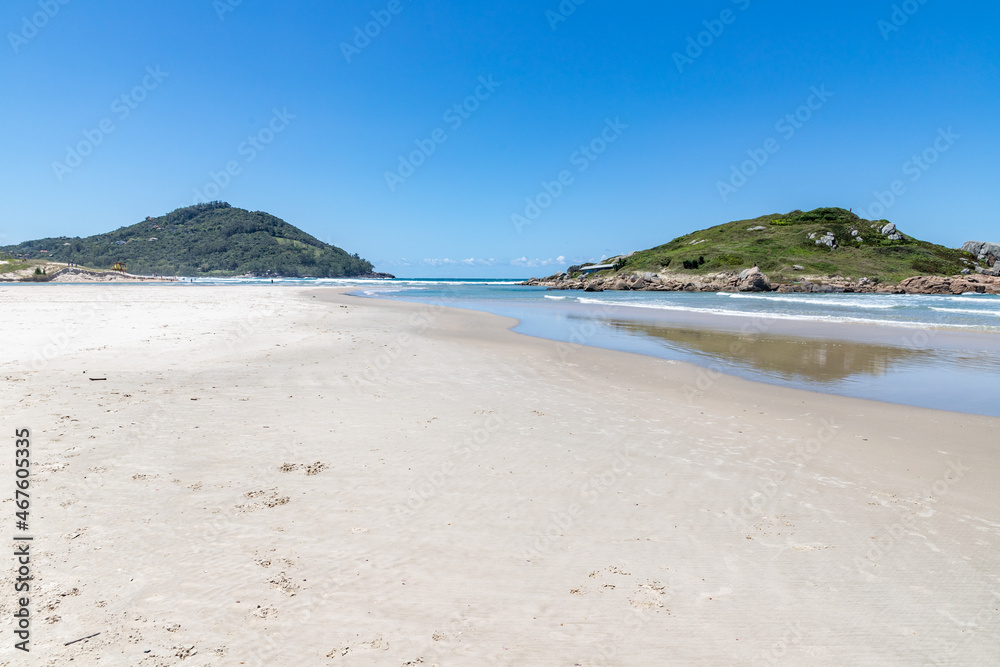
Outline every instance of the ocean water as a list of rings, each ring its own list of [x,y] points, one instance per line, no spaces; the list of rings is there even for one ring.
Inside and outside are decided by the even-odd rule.
[[[551,305],[562,303],[585,304],[626,313],[629,308],[727,316],[835,323],[877,324],[913,328],[940,327],[952,329],[1000,333],[1000,296],[971,294],[953,296],[846,294],[759,294],[664,292],[612,292],[590,293],[575,291],[550,291],[543,288],[517,285],[516,281],[389,281],[361,292],[368,296],[385,296],[389,294],[408,300],[444,302],[478,302],[547,303]]]

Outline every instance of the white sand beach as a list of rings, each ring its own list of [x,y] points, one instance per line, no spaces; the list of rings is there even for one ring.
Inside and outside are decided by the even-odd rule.
[[[899,406],[770,386],[712,374],[687,364],[527,337],[508,330],[514,321],[484,313],[353,297],[334,289],[158,285],[2,285],[0,422],[9,452],[0,463],[8,541],[16,534],[13,502],[15,429],[31,429],[31,653],[15,651],[9,629],[0,651],[3,665],[707,665],[986,665],[1000,662],[1000,419]],[[0,612],[9,621],[16,605],[13,560],[3,570]]]

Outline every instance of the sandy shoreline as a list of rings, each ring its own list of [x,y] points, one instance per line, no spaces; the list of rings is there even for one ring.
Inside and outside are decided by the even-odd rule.
[[[706,373],[687,364],[530,338],[507,330],[514,321],[485,313],[344,296],[338,290],[256,286],[172,290],[50,286],[40,290],[2,289],[3,433],[32,428],[34,586],[31,664],[189,665],[340,664],[348,665],[983,664],[1000,661],[1000,419],[897,406],[781,388]],[[9,619],[14,607],[12,564],[4,569],[0,613]],[[0,663],[26,665],[7,632]],[[14,481],[13,458],[4,458],[0,479]],[[102,634],[68,647],[63,643],[95,632]]]
[[[696,364],[710,381],[720,373],[769,384],[852,397],[943,410],[1000,417],[1000,404],[994,399],[1000,388],[1000,330],[984,331],[913,322],[903,326],[887,323],[798,320],[766,313],[713,313],[607,304],[599,305],[547,300],[540,302],[493,299],[429,299],[402,295],[404,300],[420,303],[438,303],[488,312],[520,321],[513,331],[554,341],[562,353],[583,345]],[[370,296],[378,290],[365,290],[356,293]]]

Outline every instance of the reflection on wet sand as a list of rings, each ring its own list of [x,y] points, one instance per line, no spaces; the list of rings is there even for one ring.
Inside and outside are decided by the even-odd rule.
[[[747,334],[690,328],[663,327],[623,320],[608,320],[609,324],[620,330],[654,338],[677,350],[735,364],[787,380],[803,380],[823,384],[831,384],[861,376],[882,376],[893,370],[919,361],[925,363],[935,356],[935,352],[887,345],[754,333]]]

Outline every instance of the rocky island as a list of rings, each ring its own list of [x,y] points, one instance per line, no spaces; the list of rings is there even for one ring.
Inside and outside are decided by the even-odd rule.
[[[551,289],[595,291],[616,290],[719,292],[790,292],[813,293],[951,294],[974,293],[1000,294],[1000,244],[970,241],[957,250],[911,238],[887,220],[866,220],[843,208],[822,208],[807,212],[797,211],[732,222],[682,236],[662,246],[607,259],[598,264],[575,266],[546,278],[532,278],[523,284],[545,286]]]

